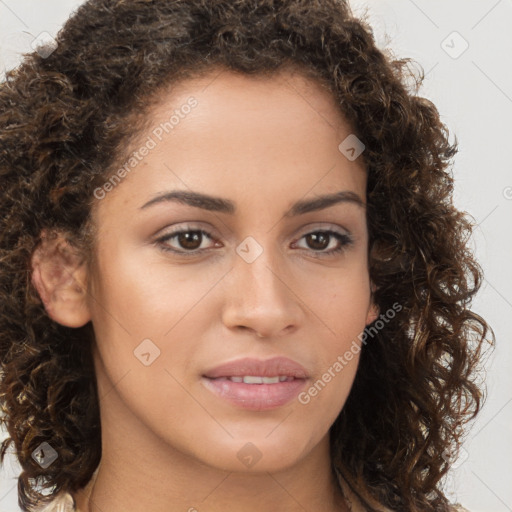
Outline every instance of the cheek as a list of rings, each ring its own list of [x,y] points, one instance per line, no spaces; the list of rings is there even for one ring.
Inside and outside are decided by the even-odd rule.
[[[333,422],[343,407],[352,386],[358,367],[362,345],[362,337],[365,327],[366,314],[368,306],[368,294],[363,292],[357,293],[341,293],[331,296],[331,300],[325,305],[323,316],[325,323],[329,330],[323,329],[324,333],[318,340],[318,348],[319,364],[315,377],[310,386],[298,398],[299,403],[311,411],[316,410],[316,414],[329,424]]]
[[[303,285],[298,294],[311,309],[315,315],[326,340],[330,340],[327,346],[338,349],[348,340],[358,335],[365,327],[371,300],[371,295],[369,277],[367,270],[363,265],[358,263],[349,269],[343,269],[338,273],[333,272],[329,275],[323,276],[313,280],[309,279],[303,281]]]
[[[115,247],[105,244],[98,258],[99,263],[92,280],[91,294],[92,298],[93,323],[104,330],[103,337],[110,338],[117,330],[120,335],[129,336],[133,342],[140,338],[162,338],[189,311],[193,308],[212,285],[209,278],[203,274],[200,279],[196,277],[191,284],[190,274],[177,267],[169,271],[160,261],[156,262],[146,256],[149,251],[127,247],[123,250],[121,245]]]
[[[147,260],[127,256],[128,251],[117,250],[114,246],[104,249],[91,289],[93,324],[100,358],[111,382],[117,382],[129,372],[130,381],[137,382],[137,393],[126,393],[128,402],[137,402],[137,396],[145,396],[148,403],[154,400],[159,404],[185,403],[187,396],[171,375],[181,382],[192,366],[210,317],[213,313],[209,308],[208,293],[219,279],[217,275],[196,272],[193,277],[191,273],[177,267],[171,271],[166,267]]]
[[[351,351],[346,345],[342,350],[334,351],[329,359],[320,372],[307,388],[298,395],[296,410],[298,417],[303,418],[314,432],[318,441],[331,427],[342,410],[352,387],[357,370],[359,358],[357,347]],[[350,352],[349,358],[343,357]]]
[[[370,300],[370,287],[368,274],[362,265],[358,271],[344,274],[338,281],[333,280],[325,281],[321,292],[310,293],[311,308],[317,315],[318,324],[317,351],[319,362],[316,378],[302,396],[297,397],[304,407],[318,408],[318,413],[324,416],[326,420],[333,421],[341,410],[350,391],[357,371],[362,345],[361,340],[364,332]]]

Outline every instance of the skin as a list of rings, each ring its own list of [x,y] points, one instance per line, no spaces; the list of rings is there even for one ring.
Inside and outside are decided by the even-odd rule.
[[[268,358],[282,354],[302,364],[310,373],[308,388],[328,370],[379,312],[372,302],[367,258],[368,242],[365,207],[351,201],[290,218],[283,215],[295,202],[338,191],[350,191],[366,201],[366,172],[360,158],[350,162],[337,147],[353,131],[336,109],[333,98],[315,82],[287,71],[268,79],[241,76],[226,70],[183,82],[162,96],[160,105],[151,113],[156,128],[193,95],[198,103],[115,188],[96,204],[92,217],[98,228],[94,265],[88,269],[62,240],[45,244],[33,257],[33,280],[52,319],[75,328],[92,320],[95,334],[94,358],[99,391],[103,453],[96,481],[75,496],[81,511],[257,511],[273,509],[277,501],[281,511],[315,510],[348,511],[330,471],[329,430],[344,405],[357,370],[358,354],[306,405],[295,399],[285,406],[265,411],[249,411],[229,404],[206,389],[200,378],[207,369],[243,357]],[[169,190],[191,190],[234,201],[236,214],[207,211],[177,202],[163,202],[141,209],[154,196]],[[332,235],[323,244],[306,235],[329,229],[352,236],[353,243],[331,257],[324,253],[341,245]],[[178,230],[204,229],[211,235],[187,244],[177,238],[158,243],[157,238]],[[149,366],[144,365],[133,353],[144,339],[150,339],[161,353]],[[250,264],[235,249],[250,235],[264,251]],[[262,456],[251,468],[244,465],[236,455],[250,441]],[[193,253],[192,258],[164,251],[163,246]],[[148,131],[134,149],[147,141]]]

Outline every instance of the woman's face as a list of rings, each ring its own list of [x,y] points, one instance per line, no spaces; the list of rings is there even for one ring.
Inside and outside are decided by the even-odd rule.
[[[101,400],[102,430],[119,427],[128,444],[150,438],[170,453],[177,452],[214,467],[232,471],[270,471],[287,467],[321,449],[325,455],[329,429],[345,403],[357,369],[360,343],[357,337],[378,313],[371,303],[367,255],[368,240],[365,207],[366,175],[360,158],[348,158],[338,147],[351,133],[328,93],[309,80],[287,73],[266,80],[217,71],[206,76],[181,83],[153,112],[153,128],[140,138],[120,180],[97,191],[93,218],[98,227],[94,264],[89,277],[89,308],[96,338],[95,361]],[[341,200],[322,202],[319,198],[340,193]],[[237,363],[241,358],[257,360],[249,363]],[[189,194],[179,201],[173,194]],[[269,359],[288,358],[283,364]],[[343,358],[349,350],[353,359]],[[234,366],[217,369],[230,362]]]

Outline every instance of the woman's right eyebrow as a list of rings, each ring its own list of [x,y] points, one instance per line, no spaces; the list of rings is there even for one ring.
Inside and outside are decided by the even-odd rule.
[[[177,190],[162,193],[157,195],[144,204],[140,209],[145,209],[151,206],[167,202],[177,202],[205,210],[229,214],[233,215],[236,211],[236,204],[230,200],[193,191]],[[311,199],[303,199],[296,202],[292,206],[284,215],[286,217],[292,217],[324,209],[340,203],[354,204],[364,208],[367,206],[359,195],[352,191],[348,190],[320,196]]]

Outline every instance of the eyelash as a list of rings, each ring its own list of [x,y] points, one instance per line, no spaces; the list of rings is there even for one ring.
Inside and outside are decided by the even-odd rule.
[[[206,230],[188,227],[165,235],[157,239],[156,242],[163,251],[172,253],[186,257],[192,257],[207,251],[210,249],[198,249],[187,251],[182,251],[171,248],[164,243],[175,238],[180,235],[187,233],[200,233],[201,235],[214,240],[212,236]],[[304,234],[299,240],[311,234],[320,234],[331,236],[337,239],[340,243],[339,247],[326,251],[319,250],[317,251],[311,249],[316,258],[335,256],[342,252],[355,243],[353,239],[350,235],[340,233],[336,231],[327,229],[318,229]]]

